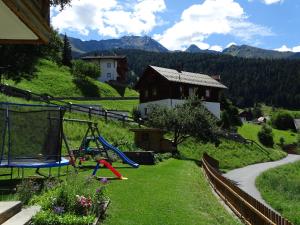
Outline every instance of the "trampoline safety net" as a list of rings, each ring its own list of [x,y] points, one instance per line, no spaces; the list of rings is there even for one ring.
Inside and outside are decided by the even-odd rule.
[[[0,162],[7,161],[8,163],[19,164],[17,163],[23,164],[27,162],[45,162],[49,163],[53,162],[57,162],[61,160],[62,130],[62,123],[63,111],[56,107],[25,105],[17,105],[3,104],[0,104],[0,132],[1,136],[0,147],[1,151]]]

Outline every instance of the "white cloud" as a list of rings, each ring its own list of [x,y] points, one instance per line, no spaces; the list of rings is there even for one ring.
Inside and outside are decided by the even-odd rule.
[[[210,47],[209,50],[211,50],[221,52],[223,50],[222,46],[216,45],[214,45]]]
[[[64,30],[72,30],[78,32],[83,35],[89,35],[90,31],[95,30],[102,36],[116,37],[128,34],[141,35],[149,33],[153,28],[157,26],[159,22],[156,17],[156,13],[163,12],[166,8],[164,0],[134,0],[127,2],[116,0],[72,0],[72,6],[67,8],[60,12],[58,8],[52,9],[52,25],[57,28],[62,32]]]
[[[292,48],[287,47],[286,45],[282,45],[280,48],[274,49],[274,50],[282,52],[289,52],[287,51],[294,52],[300,52],[300,46],[290,47]]]
[[[267,5],[279,3],[283,3],[284,0],[263,0],[263,3],[267,4]]]
[[[154,36],[155,39],[168,48],[172,50],[177,49],[185,49],[191,43],[203,43],[210,35],[215,34],[233,35],[245,41],[249,41],[258,36],[265,36],[272,35],[271,29],[249,22],[247,17],[242,7],[234,0],[206,0],[201,4],[195,4],[184,10],[179,21],[171,27],[163,32],[163,34],[159,34]]]

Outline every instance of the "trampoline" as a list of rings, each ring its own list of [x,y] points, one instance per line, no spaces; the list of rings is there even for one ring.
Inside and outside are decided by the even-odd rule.
[[[63,131],[63,117],[65,110],[62,108],[56,106],[42,105],[34,105],[22,104],[6,103],[0,102],[0,168],[48,168],[65,166],[69,165],[69,159],[62,157],[62,142],[64,138]]]

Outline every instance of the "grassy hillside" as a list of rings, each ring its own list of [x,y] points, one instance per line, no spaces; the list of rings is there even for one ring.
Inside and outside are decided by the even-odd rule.
[[[220,144],[217,148],[214,144],[208,143],[206,144],[200,143],[191,138],[179,146],[179,150],[183,158],[188,158],[197,160],[201,159],[204,152],[206,152],[213,157],[220,161],[220,170],[226,171],[237,168],[243,167],[248,165],[257,163],[262,162],[278,160],[286,155],[284,152],[274,149],[267,149],[266,151],[262,151],[261,149],[254,145],[249,144],[247,145],[239,143],[229,140],[222,139]]]
[[[103,97],[120,96],[116,90],[109,85],[92,79],[89,79],[87,83],[75,84],[73,81],[73,77],[70,72],[69,68],[65,67],[59,67],[54,63],[50,61],[46,60],[41,60],[36,67],[37,71],[36,74],[36,78],[29,81],[24,80],[17,84],[10,80],[6,80],[5,83],[27,90],[37,93],[46,93],[56,97],[66,96],[67,97],[72,96],[76,97],[85,96],[95,95],[94,97]],[[138,96],[137,92],[129,89],[125,91],[125,95],[132,96]]]
[[[245,123],[242,127],[239,127],[238,132],[244,137],[255,141],[258,143],[260,143],[257,136],[257,133],[260,131],[261,127],[260,125],[253,124],[249,123]],[[290,144],[296,142],[297,140],[297,133],[291,131],[287,131],[279,130],[273,128],[274,140],[275,145],[274,146],[275,148],[279,148],[276,144],[280,143],[280,138],[283,137],[285,141],[286,144]]]
[[[296,225],[300,225],[300,182],[299,184],[300,176],[300,162],[295,163],[286,165],[266,171],[256,179],[256,184],[263,198],[276,210]]]

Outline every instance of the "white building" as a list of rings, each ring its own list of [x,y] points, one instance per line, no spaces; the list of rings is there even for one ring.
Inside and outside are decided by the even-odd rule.
[[[99,81],[104,82],[114,81],[118,81],[122,82],[126,80],[126,73],[128,69],[126,56],[88,56],[80,58],[83,59],[81,60],[92,62],[98,64],[100,67],[101,73],[98,79]]]
[[[219,99],[220,94],[222,90],[228,88],[218,81],[207,75],[187,72],[153,66],[148,66],[144,73],[137,84],[136,87],[140,94],[140,99],[139,110],[143,118],[147,117],[150,105],[164,105],[172,108],[179,104],[183,104],[188,97],[195,96],[202,100],[204,106],[214,115],[219,119],[221,114]]]

